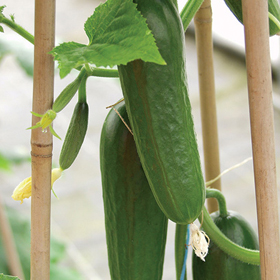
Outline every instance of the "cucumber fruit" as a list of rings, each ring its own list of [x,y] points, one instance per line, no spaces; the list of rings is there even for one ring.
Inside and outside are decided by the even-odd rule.
[[[105,121],[102,129],[100,147],[100,160],[105,218],[106,235],[109,267],[112,280],[160,280],[162,276],[167,230],[167,219],[158,206],[151,191],[147,180],[142,168],[133,137],[113,108],[109,113]],[[115,107],[118,111],[126,123],[130,126],[125,107],[124,101]]]
[[[118,67],[121,84],[128,114],[135,140],[138,153],[145,173],[158,204],[167,217],[178,224],[187,224],[192,222],[200,215],[205,199],[205,185],[202,173],[191,111],[191,105],[188,97],[185,66],[185,38],[182,23],[176,5],[170,0],[136,0],[137,8],[146,19],[147,23],[153,34],[160,52],[167,65],[159,65],[138,60],[129,63]]]

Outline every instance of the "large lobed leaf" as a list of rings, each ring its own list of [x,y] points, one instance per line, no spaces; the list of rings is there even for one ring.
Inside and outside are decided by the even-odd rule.
[[[64,43],[53,49],[51,53],[59,64],[61,78],[65,77],[72,69],[87,63],[94,64],[98,67],[112,67],[115,65],[126,64],[130,61],[138,59],[159,64],[166,64],[161,56],[156,45],[155,40],[147,25],[145,20],[137,9],[135,4],[130,0],[109,0],[96,8],[92,16],[88,18],[84,26],[85,32],[89,39],[89,45],[80,44],[75,42]]]

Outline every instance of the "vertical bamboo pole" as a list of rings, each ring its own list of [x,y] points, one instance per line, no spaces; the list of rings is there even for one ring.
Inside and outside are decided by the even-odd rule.
[[[200,98],[201,115],[202,123],[203,144],[205,168],[205,175],[206,181],[213,179],[220,174],[219,147],[218,138],[217,119],[216,112],[215,89],[214,75],[213,54],[212,29],[212,19],[211,0],[205,0],[196,14],[194,18],[195,28],[195,33],[198,63]],[[210,213],[218,210],[218,205],[215,199],[208,199],[208,209]],[[218,180],[210,186],[212,187],[221,190],[221,182]]]
[[[32,174],[31,220],[31,280],[46,280],[50,278],[50,207],[51,185],[52,144],[52,136],[50,132],[44,133],[43,134],[40,128],[32,130],[31,138]],[[44,114],[51,107],[53,100],[54,72],[54,65],[52,57],[48,53],[54,46],[55,7],[55,0],[35,0],[35,32],[34,55],[34,75],[33,98],[33,111],[40,114]],[[33,126],[39,119],[33,116]]]
[[[275,156],[274,129],[272,94],[272,87],[271,68],[269,44],[268,5],[267,0],[244,0],[242,3],[245,32],[247,76],[248,83],[250,114],[254,169],[256,196],[260,250],[261,272],[262,280],[280,280],[280,265],[279,228],[278,209]]]

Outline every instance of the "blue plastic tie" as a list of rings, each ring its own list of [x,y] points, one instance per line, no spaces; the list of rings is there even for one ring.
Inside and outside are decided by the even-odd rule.
[[[185,279],[186,267],[188,252],[189,239],[190,235],[190,225],[188,225],[187,228],[187,236],[186,241],[185,252],[183,265],[181,274],[180,279],[180,280],[184,280]]]

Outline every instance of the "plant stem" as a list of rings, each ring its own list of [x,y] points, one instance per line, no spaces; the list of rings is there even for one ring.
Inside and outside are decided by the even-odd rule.
[[[242,2],[243,20],[245,30],[246,60],[249,100],[252,145],[257,209],[259,241],[261,256],[260,256],[262,280],[280,279],[280,257],[278,203],[278,197],[276,171],[273,106],[272,97],[272,80],[269,41],[269,26],[267,18],[268,10],[267,0],[247,0]]]
[[[107,77],[112,78],[118,78],[119,76],[118,70],[116,69],[109,69],[97,68],[91,67],[89,72],[88,73],[89,76]]]
[[[184,29],[184,31],[186,31],[191,21],[200,7],[204,0],[188,0],[186,4],[183,8],[180,14]]]
[[[78,93],[78,102],[81,103],[86,103],[86,83],[88,76],[86,75],[84,75],[80,84],[80,85]]]
[[[229,255],[243,262],[255,265],[260,265],[260,256],[259,252],[260,251],[247,249],[236,244],[226,237],[215,224],[209,214],[205,207],[203,207],[203,223],[202,225],[203,229],[214,243],[222,250]],[[202,222],[202,214],[199,218],[200,222]],[[273,279],[277,279],[275,278],[270,278]]]
[[[212,19],[211,0],[205,0],[196,14],[194,19],[195,27],[195,35],[197,52],[199,79],[200,101],[201,120],[202,124],[203,146],[204,158],[205,178],[206,182],[220,174],[219,144],[218,137],[217,117],[216,110],[215,81],[214,72],[213,51],[212,28]],[[216,200],[212,199],[207,200],[208,209],[210,213],[218,210],[218,205]],[[210,187],[221,190],[221,181],[217,179]]]
[[[215,189],[206,188],[206,198],[214,198],[218,201],[220,216],[222,217],[226,217],[228,214],[227,210],[226,201],[224,195],[219,190]]]
[[[48,129],[47,133],[42,133],[41,129],[33,129],[31,134],[32,178],[31,215],[31,280],[50,280],[50,227],[51,197],[51,179],[52,157],[52,135]],[[47,110],[51,108],[53,100],[54,74],[54,64],[52,56],[48,54],[54,46],[55,14],[55,0],[35,0],[35,31],[34,54],[33,106],[32,111],[43,115]],[[32,121],[32,125],[36,124],[38,117],[33,116]]]
[[[13,21],[9,19],[2,15],[0,15],[0,23],[2,23],[6,25],[20,35],[31,43],[34,44],[34,36],[31,34],[26,30],[24,28],[17,24]]]

